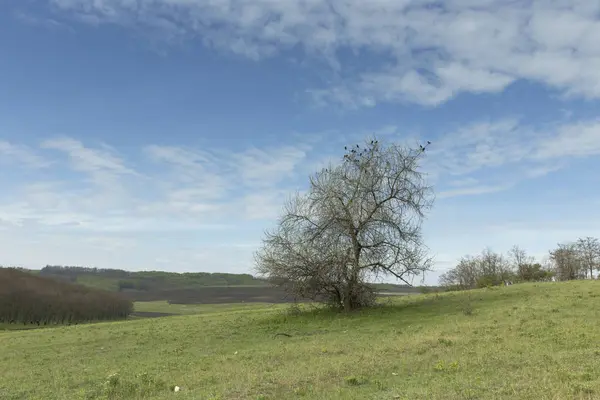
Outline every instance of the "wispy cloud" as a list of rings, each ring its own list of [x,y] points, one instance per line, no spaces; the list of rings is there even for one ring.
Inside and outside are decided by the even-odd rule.
[[[498,121],[481,123],[477,122],[444,135],[432,146],[430,151],[431,157],[434,161],[435,172],[445,172],[456,175],[463,175],[487,168],[493,168],[516,162],[522,161],[532,150],[532,146],[536,145],[534,133],[519,125],[519,121],[512,118]]]
[[[523,180],[538,178],[564,168],[571,159],[600,155],[600,121],[594,119],[569,123],[558,123],[543,129],[538,129],[522,124],[516,118],[491,122],[475,123],[444,135],[435,142],[425,160],[425,167],[435,181],[443,187],[439,198],[490,193],[506,190]]]
[[[553,159],[570,156],[575,157],[582,157],[600,155],[600,120],[580,122],[560,127],[556,135],[540,144],[535,153],[535,158],[540,159]]]
[[[431,151],[437,159],[437,166],[453,174],[461,175],[482,169],[502,166],[513,163],[526,162],[549,162],[567,158],[600,155],[600,121],[592,119],[573,123],[559,124],[542,129],[537,129],[520,123],[515,119],[484,123],[476,123],[445,135],[433,146]]]
[[[528,178],[536,178],[545,176],[553,172],[555,172],[565,167],[566,163],[562,160],[551,164],[544,165],[544,164],[534,167],[524,168],[524,176]]]
[[[195,206],[206,212],[215,212],[228,213],[243,210],[242,217],[250,219],[265,218],[272,216],[274,204],[282,201],[285,195],[285,188],[291,190],[298,177],[298,171],[305,163],[310,145],[299,143],[293,146],[288,145],[263,149],[251,148],[235,152],[220,149],[204,150],[192,150],[169,146],[147,146],[144,152],[153,160],[166,166],[169,176],[173,177],[167,186],[170,193],[168,203],[170,208],[178,207],[189,210]]]
[[[68,15],[97,24],[108,23],[162,32],[165,37],[196,38],[207,46],[257,60],[299,47],[312,57],[327,60],[339,78],[337,83],[318,88],[307,88],[317,101],[324,103],[337,102],[349,107],[371,107],[380,102],[412,102],[432,106],[442,103],[461,93],[496,93],[517,80],[530,80],[558,90],[568,96],[600,99],[600,55],[596,40],[600,36],[599,3],[591,1],[535,1],[509,2],[502,0],[449,0],[434,6],[427,0],[374,1],[348,0],[309,1],[159,0],[137,2],[126,0],[49,0],[57,13],[56,19]],[[350,69],[336,54],[341,49],[369,54],[371,62],[361,68],[354,64]]]
[[[38,154],[31,148],[24,145],[19,145],[0,140],[0,163],[5,164],[7,163],[15,165],[37,168],[49,167],[52,163]]]
[[[42,142],[41,147],[47,149],[51,149],[61,151],[67,155],[74,170],[89,174],[96,183],[103,184],[111,184],[115,177],[123,175],[139,175],[137,172],[125,166],[124,162],[117,156],[113,154],[115,152],[109,147],[104,145],[102,149],[93,149],[85,146],[79,141],[69,138],[62,138],[52,139]]]
[[[278,183],[283,179],[292,177],[296,168],[306,157],[307,146],[292,147],[291,146],[277,148],[263,149],[251,148],[240,154],[234,156],[235,160],[236,168],[241,175],[245,185],[260,186],[272,186]]]

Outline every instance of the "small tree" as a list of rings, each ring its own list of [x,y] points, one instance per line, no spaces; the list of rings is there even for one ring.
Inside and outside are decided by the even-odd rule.
[[[559,280],[573,280],[585,277],[586,270],[583,266],[582,260],[576,244],[574,243],[568,243],[566,244],[559,244],[555,250],[550,251],[550,259],[553,261],[556,275]]]
[[[480,275],[478,282],[479,287],[492,286],[501,285],[504,281],[509,280],[514,276],[509,265],[501,254],[493,252],[490,248],[486,248],[478,258]]]
[[[493,286],[501,284],[505,281],[510,280],[514,277],[509,265],[501,254],[495,253],[487,247],[479,256],[465,256],[461,258],[457,266],[449,270],[445,273],[441,275],[439,281],[440,285],[448,288],[465,290],[480,287]]]
[[[600,269],[600,241],[596,238],[588,237],[578,239],[577,244],[577,248],[582,263],[582,267],[586,269],[586,277],[588,270],[590,279],[593,279],[593,271]]]
[[[347,150],[341,163],[326,168],[310,177],[310,189],[304,194],[297,194],[287,204],[276,229],[266,233],[263,246],[256,255],[257,272],[297,297],[324,300],[347,311],[374,304],[375,296],[367,280],[379,275],[392,276],[408,284],[407,278],[427,271],[431,264],[422,241],[421,224],[425,210],[432,205],[431,188],[425,184],[423,174],[419,169],[419,161],[426,148],[412,149],[393,144],[385,146],[372,139],[363,149],[359,145]]]
[[[526,251],[518,246],[516,245],[509,250],[508,254],[508,258],[512,268],[515,270],[518,277],[521,281],[525,281],[534,280],[533,276],[537,274],[534,273],[534,258],[527,255]],[[541,270],[541,264],[540,267]]]
[[[478,281],[480,278],[480,267],[478,258],[470,256],[463,256],[460,260],[457,266],[449,270],[440,276],[439,282],[441,286],[462,290],[471,289],[477,287]]]

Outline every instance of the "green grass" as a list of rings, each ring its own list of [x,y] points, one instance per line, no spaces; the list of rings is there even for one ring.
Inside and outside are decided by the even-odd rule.
[[[600,281],[518,285],[467,292],[394,297],[377,309],[344,315],[319,310],[290,315],[285,305],[269,306],[254,305],[244,310],[203,306],[180,308],[181,316],[0,333],[0,399],[7,399],[304,399],[600,399]],[[135,304],[147,311],[164,311],[170,307],[167,303]],[[279,332],[288,333],[292,337],[274,336]],[[177,394],[170,389],[176,385],[182,388]]]

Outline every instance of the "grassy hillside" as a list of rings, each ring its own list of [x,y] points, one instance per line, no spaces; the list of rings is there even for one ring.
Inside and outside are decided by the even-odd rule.
[[[322,311],[310,311],[291,316],[286,305],[185,306],[162,303],[136,304],[138,310],[180,313],[188,315],[25,331],[8,331],[0,334],[0,399],[15,399],[351,399],[600,399],[600,282],[575,282],[518,285],[473,291],[386,298],[384,307],[344,316]],[[169,390],[174,384],[182,388],[177,394]],[[288,333],[291,337],[274,335],[278,333]]]

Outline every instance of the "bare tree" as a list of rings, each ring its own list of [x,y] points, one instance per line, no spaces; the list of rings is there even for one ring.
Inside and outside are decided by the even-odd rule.
[[[363,149],[358,145],[346,150],[342,162],[328,167],[310,177],[310,187],[306,194],[297,194],[287,204],[275,230],[266,233],[263,246],[256,255],[258,272],[297,297],[324,299],[347,311],[372,304],[375,297],[367,280],[379,275],[392,276],[408,284],[406,279],[429,270],[431,263],[422,240],[421,223],[425,212],[432,204],[432,189],[425,184],[423,173],[419,169],[419,162],[427,146],[414,149],[392,144],[385,146],[372,139]]]
[[[463,289],[459,284],[459,277],[456,268],[453,268],[441,274],[438,281],[440,286],[448,288],[452,288]]]
[[[577,248],[581,259],[582,265],[586,272],[586,277],[588,270],[590,279],[593,279],[593,270],[600,270],[600,241],[596,238],[588,237],[578,239],[577,244]]]
[[[497,285],[501,284],[505,281],[510,279],[513,276],[509,265],[505,259],[501,254],[493,252],[490,248],[486,248],[477,259],[479,264],[479,275],[478,286]]]
[[[518,276],[522,281],[526,281],[531,279],[531,269],[534,264],[535,260],[533,257],[527,255],[527,252],[523,249],[516,245],[510,249],[508,253],[508,257],[509,261],[516,272]]]
[[[478,258],[470,256],[463,256],[460,260],[457,266],[454,268],[441,275],[439,282],[441,286],[452,287],[463,290],[477,287],[480,276],[480,264]]]
[[[487,247],[479,256],[465,256],[461,258],[457,266],[443,274],[440,278],[440,285],[448,287],[453,287],[457,289],[470,289],[480,287],[492,286],[501,284],[505,281],[512,280],[513,274],[508,263],[501,254],[496,253]]]
[[[570,280],[579,279],[585,276],[585,271],[579,251],[576,243],[568,243],[564,244],[559,244],[555,250],[550,251],[550,259],[553,261],[556,275],[559,280]]]

